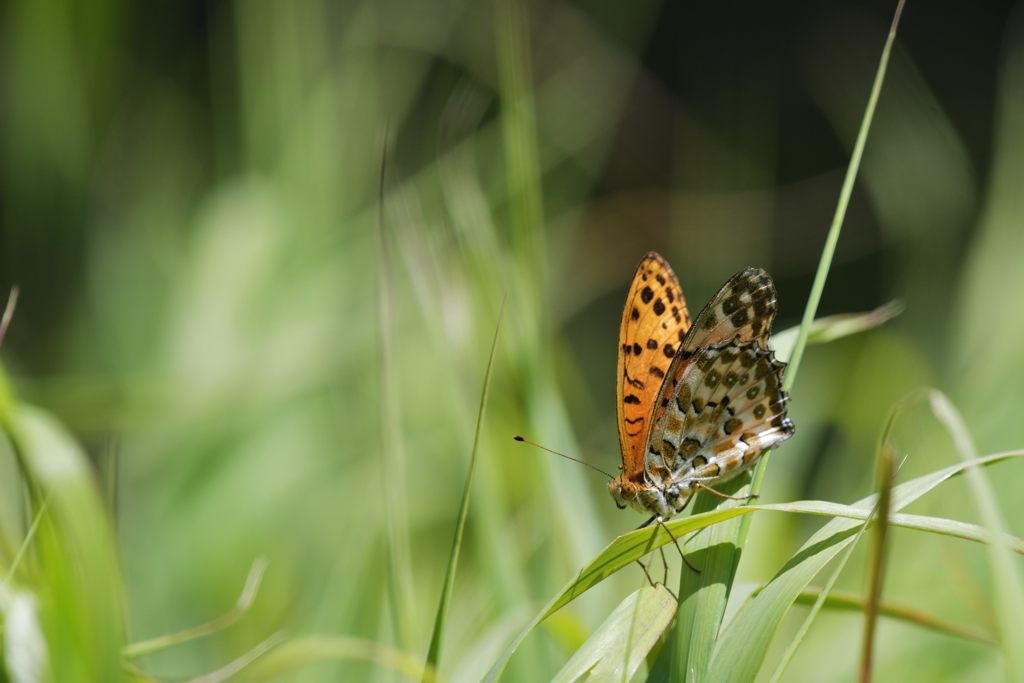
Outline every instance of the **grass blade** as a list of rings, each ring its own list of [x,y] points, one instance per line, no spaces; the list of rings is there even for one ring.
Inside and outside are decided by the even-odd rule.
[[[775,627],[768,634],[755,627],[759,623],[777,624],[788,607],[821,569],[851,540],[852,532],[869,518],[878,496],[872,495],[850,505],[819,501],[724,508],[667,521],[665,525],[676,538],[703,528],[757,511],[789,512],[836,517],[811,537],[780,574],[729,623],[722,633],[732,639],[751,637],[751,647],[763,657]],[[521,643],[537,625],[593,587],[636,560],[672,541],[668,534],[660,527],[639,529],[617,537],[607,546],[534,617],[507,647],[484,680],[493,681],[497,679]],[[986,466],[1024,456],[1024,451],[1008,451],[979,458],[969,463],[959,463],[901,484],[893,489],[893,509],[898,510],[912,503],[945,481],[962,473],[968,466]],[[892,515],[889,523],[899,526],[905,521],[927,531],[946,532],[945,521],[913,515]],[[972,535],[969,525],[949,520],[949,536],[981,541],[983,531],[976,529]],[[1007,534],[1002,537],[1007,543],[1021,545],[1020,540]]]
[[[805,350],[839,237],[883,82],[900,17],[904,6],[904,0],[899,0],[881,56],[872,88],[840,193],[836,208],[811,289],[783,383],[783,388],[788,390],[795,380]],[[735,563],[732,568],[715,574],[701,575],[705,586],[724,581],[726,596],[735,574],[735,567],[749,530],[750,517],[738,521],[732,541],[719,544],[714,562],[716,566],[726,567],[730,561]],[[707,634],[718,632],[725,610],[725,601],[719,601],[704,612],[700,622],[692,626],[693,632]],[[754,471],[750,487],[739,491],[739,495],[759,493],[771,454],[770,450],[764,454]],[[699,661],[691,663],[688,659],[678,659],[678,671],[695,670],[703,671],[702,664],[711,650],[710,643],[702,642],[700,650],[693,650]]]
[[[117,680],[120,672],[120,650],[124,637],[120,572],[111,529],[85,454],[64,429],[45,412],[23,405],[7,405],[0,419],[24,467],[25,478],[46,493],[47,514],[43,515],[34,539],[38,554],[33,573],[25,579],[38,601],[38,615],[46,645],[53,680],[70,681]]]
[[[394,672],[411,681],[422,678],[431,683],[439,680],[429,666],[424,674],[424,661],[417,656],[365,639],[342,636],[309,636],[284,642],[249,666],[246,675],[246,680],[257,682],[290,679],[299,668],[322,662],[355,661],[370,662],[381,669]]]
[[[893,43],[895,39],[900,19],[906,0],[899,0],[880,58],[875,77],[844,179],[833,218],[820,259],[800,327],[800,332],[795,345],[784,385],[786,389],[791,387],[800,363],[828,274],[859,168],[877,104],[885,77]]]
[[[629,595],[593,633],[551,681],[561,683],[570,683],[586,676],[588,681],[613,681],[630,680],[670,623],[676,611],[676,602],[667,589],[660,585],[656,587],[646,586]]]
[[[895,472],[892,450],[888,443],[883,443],[880,453],[877,475],[879,495],[877,509],[874,540],[872,547],[868,596],[865,608],[865,621],[860,673],[860,683],[869,683],[871,679],[871,670],[874,648],[874,639],[885,568],[885,550],[888,531],[891,505],[891,489],[894,482]]]
[[[875,77],[841,189],[833,219],[828,233],[792,352],[788,360],[789,365],[783,383],[783,389],[788,390],[794,383],[811,330],[833,257],[854,185],[884,79],[905,0],[899,0],[879,62]],[[760,490],[764,475],[771,455],[770,451],[765,453],[754,472],[751,492],[757,494]],[[742,547],[749,529],[749,521],[745,520],[740,529],[738,546]]]
[[[887,601],[880,601],[878,605],[878,615],[925,628],[946,635],[990,645],[998,645],[998,641],[993,635],[976,628],[965,626],[957,622],[949,622],[906,605]],[[850,592],[830,590],[822,603],[825,609],[863,613],[866,607],[864,599],[860,596]],[[818,588],[812,587],[801,591],[796,600],[797,605],[811,605],[818,601],[823,591]]]
[[[2,316],[0,316],[0,346],[1,348],[14,313],[19,295],[19,289],[16,285],[10,291]]]
[[[871,513],[866,517],[855,538],[847,547],[843,556],[837,563],[826,582],[823,589],[781,658],[771,678],[771,683],[781,681],[786,669],[798,650],[839,577],[843,571],[860,539],[872,522],[878,519],[882,515],[883,522],[881,526],[888,524],[891,512],[892,461],[889,440],[897,418],[907,406],[914,402],[913,396],[898,403],[891,411],[879,442],[876,458],[876,472],[889,474],[884,477],[880,474],[876,488],[879,492],[879,499]]]
[[[965,475],[981,517],[993,537],[989,547],[989,555],[993,584],[995,592],[994,600],[1001,644],[1005,653],[1009,680],[1024,680],[1024,650],[1019,645],[1024,642],[1024,582],[1018,569],[1004,544],[995,542],[994,534],[1004,534],[1005,522],[996,502],[997,498],[988,479],[980,469],[972,464],[966,470]],[[976,449],[960,414],[944,394],[934,390],[929,398],[933,412],[950,433],[963,462],[974,462]]]
[[[681,600],[676,629],[676,643],[672,663],[672,678],[676,680],[704,680],[725,611],[739,559],[739,554],[736,539],[742,520],[737,518],[705,530],[684,545],[688,560],[701,570],[698,574],[685,568],[681,571],[679,593]],[[739,502],[702,493],[694,505],[694,513],[710,510],[724,511],[741,509]],[[743,476],[718,487],[723,494],[739,496],[747,487],[750,478]]]
[[[237,622],[251,607],[259,590],[267,565],[267,560],[261,557],[256,559],[251,567],[242,591],[233,607],[225,613],[209,622],[174,633],[126,645],[122,650],[122,656],[129,659],[149,654],[216,633]]]
[[[681,575],[679,593],[683,597],[677,621],[677,636],[672,665],[677,678],[685,671],[688,677],[701,680],[707,669],[729,597],[739,559],[737,540],[742,528],[749,520],[744,517],[734,522],[719,524],[687,543],[686,548],[703,567],[700,576],[687,571]],[[900,304],[893,302],[866,313],[831,316],[813,321],[805,343],[824,343],[879,326],[899,314],[902,309]],[[773,337],[773,345],[780,359],[789,359],[798,338],[799,328],[791,328]],[[735,502],[707,495],[699,497],[694,506],[694,513],[725,507],[736,506]],[[721,487],[727,495],[744,495],[744,479],[740,478]]]
[[[505,305],[503,300],[499,314],[485,370],[468,469],[447,567],[428,652],[424,676],[437,668],[440,658],[444,625],[452,593],[465,524],[469,510],[470,494],[477,460],[480,435],[488,393],[496,349]]]
[[[234,677],[285,640],[283,635],[278,633],[271,636],[244,654],[215,671],[190,679],[188,683],[222,683]]]
[[[811,537],[762,591],[743,606],[732,621],[724,628],[719,639],[707,681],[753,680],[761,667],[778,626],[797,596],[826,565],[853,541],[860,523],[848,519],[836,518],[829,522]],[[892,491],[892,510],[902,509],[950,478],[963,473],[969,466],[963,463],[954,465],[917,478],[894,487]],[[1020,450],[998,454],[972,461],[972,466],[981,466],[1024,455]],[[866,518],[876,503],[877,495],[872,495],[857,502],[851,507],[860,508]],[[784,506],[759,506],[777,508]]]
[[[903,310],[903,304],[897,301],[892,301],[873,310],[861,313],[841,314],[815,319],[811,325],[806,341],[807,345],[823,344],[878,327],[899,315]],[[785,362],[791,358],[800,330],[798,326],[784,330],[772,335],[771,343],[777,357]]]
[[[31,525],[28,530],[13,559],[11,564],[6,573],[3,580],[0,584],[0,588],[6,588],[10,585],[21,562],[25,556],[39,527],[41,521],[47,510],[47,501],[45,498],[39,507]]]

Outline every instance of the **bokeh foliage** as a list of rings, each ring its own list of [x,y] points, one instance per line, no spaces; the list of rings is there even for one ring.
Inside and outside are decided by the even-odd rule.
[[[6,573],[35,518],[17,461],[42,451],[38,480],[55,499],[11,585],[34,593],[54,648],[91,631],[97,656],[52,674],[62,681],[110,671],[117,646],[208,621],[232,606],[256,557],[268,558],[267,576],[249,613],[222,633],[134,661],[157,676],[191,676],[223,666],[277,633],[310,637],[283,654],[323,661],[291,672],[288,680],[388,679],[426,654],[470,452],[484,370],[502,299],[508,296],[440,669],[446,680],[479,680],[524,623],[611,539],[643,521],[610,505],[600,476],[511,442],[517,432],[611,470],[618,460],[613,407],[615,335],[627,280],[641,254],[656,248],[672,261],[693,309],[746,264],[766,266],[780,287],[780,329],[796,323],[803,307],[893,7],[888,2],[794,3],[781,7],[642,2],[246,2],[163,4],[10,0],[0,26],[0,286],[21,285],[19,308],[0,353],[13,392],[4,409],[25,433],[0,454],[0,568]],[[774,455],[761,500],[856,501],[872,490],[875,445],[894,401],[925,384],[951,395],[982,454],[1024,446],[1023,268],[1024,26],[1015,5],[910,2],[820,312],[862,311],[899,297],[906,312],[882,329],[809,350],[792,396],[798,435]],[[950,620],[995,629],[985,548],[894,528],[884,594]],[[878,680],[987,680],[1006,675],[998,649],[882,620],[876,657]],[[623,571],[551,619],[513,658],[505,680],[549,678],[644,577]],[[788,680],[848,680],[856,668],[860,619],[825,611],[793,660]],[[755,520],[737,581],[763,583],[821,526],[814,518],[765,514]],[[960,461],[955,444],[922,408],[895,426],[903,481]],[[964,482],[949,481],[909,511],[984,523]],[[1022,533],[1024,470],[1012,462],[992,471],[994,495],[1011,532]],[[859,594],[863,589],[864,549],[856,551],[837,586]],[[778,658],[803,615],[795,608],[769,655]]]

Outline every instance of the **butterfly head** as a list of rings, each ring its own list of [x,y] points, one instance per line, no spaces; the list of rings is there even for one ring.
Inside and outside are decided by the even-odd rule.
[[[609,480],[608,489],[614,500],[616,505],[620,509],[624,509],[634,504],[637,498],[637,491],[638,487],[634,482],[630,482],[624,475]]]
[[[674,483],[664,489],[644,481],[636,481],[625,475],[609,480],[608,489],[619,509],[631,507],[640,512],[659,516],[668,519],[686,507],[694,492],[690,485]]]

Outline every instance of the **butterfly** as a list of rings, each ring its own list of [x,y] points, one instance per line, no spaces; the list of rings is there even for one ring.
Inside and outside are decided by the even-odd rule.
[[[609,482],[609,490],[620,510],[628,506],[665,520],[683,510],[700,488],[708,488],[752,468],[764,451],[793,435],[795,426],[787,416],[788,394],[781,388],[785,364],[777,360],[767,344],[777,306],[776,293],[771,277],[760,268],[747,268],[732,276],[691,323],[678,279],[665,259],[652,251],[638,265],[627,296],[620,328],[616,398],[622,474]]]

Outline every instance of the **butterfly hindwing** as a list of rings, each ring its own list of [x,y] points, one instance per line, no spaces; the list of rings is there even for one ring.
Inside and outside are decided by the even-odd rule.
[[[690,320],[678,279],[665,259],[651,251],[641,261],[636,270],[627,296],[620,327],[616,390],[619,436],[624,474],[638,475],[643,472],[644,455],[654,404],[673,359],[690,329]]]
[[[655,423],[659,420],[669,399],[674,393],[679,380],[691,359],[691,355],[698,349],[733,339],[754,342],[762,348],[768,349],[767,341],[777,308],[776,290],[770,276],[764,269],[749,267],[732,276],[702,309],[689,329],[680,349],[668,371],[666,380],[656,401],[655,410]]]
[[[735,338],[745,341],[757,341],[762,348],[767,348],[767,340],[777,307],[776,292],[772,279],[764,269],[749,267],[732,276],[701,311],[687,336],[684,347],[689,351]]]
[[[687,481],[709,483],[732,477],[753,465],[764,451],[790,437],[795,429],[786,414],[787,394],[781,388],[784,365],[756,340],[736,339],[703,347],[694,352],[681,375],[677,387],[652,431],[645,470],[652,481]]]

